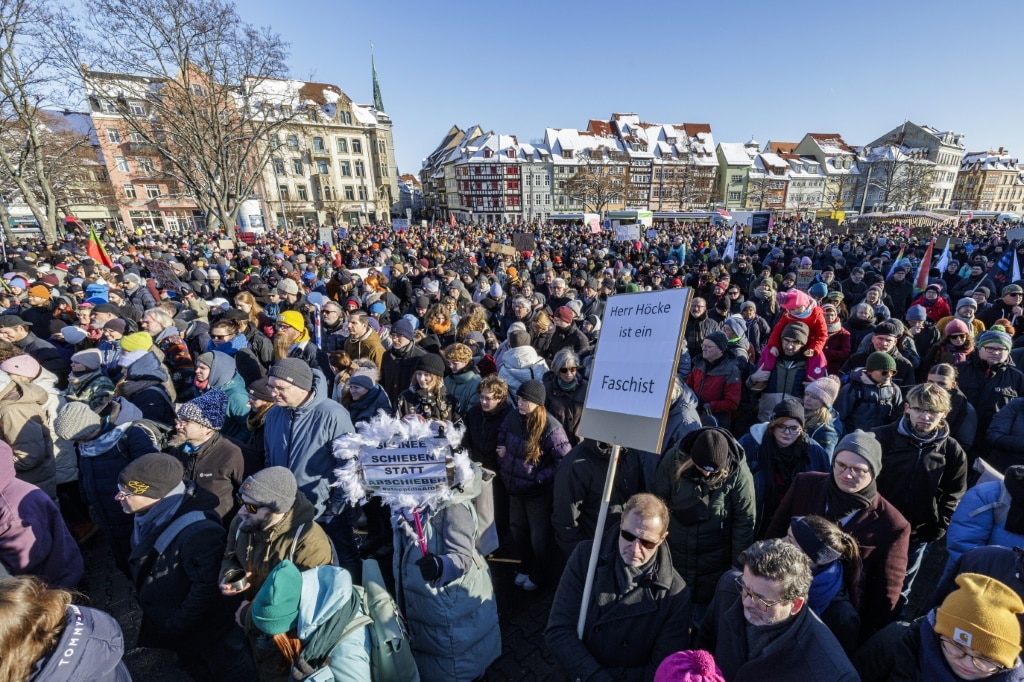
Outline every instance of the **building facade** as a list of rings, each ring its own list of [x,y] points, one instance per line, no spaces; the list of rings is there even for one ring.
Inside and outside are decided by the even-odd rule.
[[[1009,152],[1000,147],[997,151],[969,152],[963,158],[955,184],[951,208],[963,211],[979,211],[1018,212],[1024,211],[1024,168],[1016,157],[1011,156]]]
[[[865,146],[872,147],[890,145],[915,150],[924,150],[921,158],[933,164],[929,195],[921,207],[929,210],[950,208],[957,176],[965,150],[964,143],[964,135],[950,131],[944,131],[925,125],[920,125],[907,121]]]

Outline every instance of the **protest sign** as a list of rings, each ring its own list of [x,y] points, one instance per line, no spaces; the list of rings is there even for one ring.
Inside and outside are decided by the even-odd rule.
[[[619,223],[615,225],[615,237],[616,241],[632,241],[640,238],[640,226],[636,224],[624,225]]]
[[[517,254],[515,247],[497,242],[492,242],[488,248],[488,252],[496,254],[501,254],[507,256],[515,257]]]
[[[328,227],[319,227],[318,230],[318,238],[320,242],[327,245],[331,245],[334,243],[333,238],[333,232],[332,228]]]
[[[446,459],[451,453],[446,440],[434,438],[426,439],[417,438],[404,441],[383,441],[374,446],[363,446],[360,451],[359,460],[366,488],[370,490],[396,493],[432,491],[447,484],[445,465]]]
[[[807,291],[820,271],[809,267],[802,267],[798,269],[797,276],[797,280],[796,284],[797,288],[805,292]]]
[[[596,352],[579,431],[583,435],[601,441],[659,453],[675,373],[681,348],[692,290],[684,288],[643,293],[618,295],[608,301],[602,320],[602,331]]]
[[[145,258],[139,258],[140,262],[148,269],[150,276],[157,280],[160,288],[174,291],[180,294],[183,292],[183,285],[178,279],[170,265],[163,261]]]
[[[1014,227],[1006,230],[1006,239],[1010,241],[1017,240],[1024,240],[1024,227]]]
[[[768,235],[772,222],[771,211],[757,211],[752,214],[750,221],[750,236],[764,236]]]
[[[536,246],[536,242],[534,237],[532,234],[524,233],[516,233],[512,235],[513,248],[518,252],[535,250]]]
[[[396,218],[392,220],[392,228],[394,232],[398,232],[400,233],[407,232],[409,227],[409,219],[402,219]]]
[[[233,241],[229,239],[218,240],[218,248],[221,250],[226,251],[234,249],[235,245]]]

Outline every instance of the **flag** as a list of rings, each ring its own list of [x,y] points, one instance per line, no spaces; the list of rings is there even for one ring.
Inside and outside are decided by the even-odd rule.
[[[734,226],[728,243],[722,255],[722,260],[730,259],[730,258],[734,259],[736,251],[736,227]]]
[[[968,223],[969,222],[974,219],[973,218],[974,216],[973,211],[969,212],[966,219]]]
[[[1011,282],[1018,282],[1021,278],[1021,274],[1018,262],[1017,253],[1014,249],[1014,256],[1012,273],[1011,278]]]
[[[901,247],[899,252],[897,256],[889,270],[886,277],[887,279],[892,277],[894,271],[898,266],[904,255],[906,243],[904,243]]]
[[[1015,250],[1011,257],[1011,251],[1005,251],[995,267],[991,269],[987,275],[979,282],[978,287],[987,279],[991,279],[995,285],[996,291],[1001,292],[1002,288],[1014,281],[1011,277],[1014,264]]]
[[[915,277],[914,286],[914,294],[917,295],[925,291],[928,285],[928,274],[931,268],[934,241],[934,237],[930,242],[920,263]]]
[[[105,248],[99,240],[94,227],[90,227],[89,236],[86,248],[87,255],[95,261],[103,265],[109,269],[113,267],[113,262],[110,257]]]
[[[723,218],[727,219],[731,219],[731,214],[728,210],[724,209],[720,209],[717,211]]]
[[[450,213],[449,218],[449,223],[450,227],[454,228],[456,225],[455,219],[453,214]]]
[[[938,269],[940,273],[944,273],[950,259],[949,256],[949,246],[951,239],[947,241],[943,251],[936,265],[936,269]]]

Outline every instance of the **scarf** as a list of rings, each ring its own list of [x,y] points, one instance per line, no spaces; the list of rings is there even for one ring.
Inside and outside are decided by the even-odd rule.
[[[563,382],[560,376],[556,380],[559,388],[568,393],[573,393],[578,386],[578,380],[574,378],[571,382]]]
[[[266,415],[270,408],[275,404],[271,402],[263,406],[257,411],[251,411],[246,418],[246,424],[247,428],[250,432],[254,432],[262,428],[265,423]]]
[[[127,368],[150,352],[149,350],[135,350],[137,351],[122,352],[117,361],[118,367]]]
[[[826,324],[827,331],[829,335],[839,332],[842,327],[842,321],[837,317],[835,322],[830,324]]]
[[[108,431],[91,440],[79,443],[78,446],[78,454],[82,457],[94,457],[105,453],[113,448],[127,430],[133,425],[130,421],[116,426]]]
[[[248,346],[248,340],[244,334],[239,333],[228,342],[224,343],[218,345],[214,343],[212,339],[207,343],[205,351],[207,352],[218,351],[224,353],[229,356],[234,357],[237,352]]]
[[[933,432],[923,436],[917,433],[912,427],[908,417],[903,416],[898,425],[898,432],[902,435],[913,440],[919,444],[931,444],[946,438],[949,434],[949,426],[944,422]]]
[[[808,604],[814,613],[820,617],[827,608],[843,586],[844,570],[842,565],[838,560],[824,566],[813,568],[812,573],[812,581],[808,596]]]
[[[199,379],[194,379],[193,382],[194,386],[201,392],[206,391],[209,387],[209,379],[204,381],[200,381]]]
[[[877,494],[877,485],[874,479],[862,490],[856,493],[848,493],[839,488],[835,480],[835,474],[828,476],[825,494],[825,518],[836,523],[854,513],[867,508],[873,501]]]
[[[301,657],[302,661],[315,671],[327,665],[329,656],[337,644],[345,634],[345,628],[357,614],[359,607],[354,590],[344,605],[342,606],[303,643]]]
[[[816,305],[812,300],[810,305],[806,309],[803,313],[797,314],[790,310],[786,310],[786,314],[791,317],[798,320],[803,320],[808,318],[812,313]]]
[[[132,547],[138,547],[143,539],[148,537],[154,529],[160,526],[166,521],[170,520],[183,502],[186,489],[185,483],[181,481],[178,485],[146,511],[135,515],[132,542]]]

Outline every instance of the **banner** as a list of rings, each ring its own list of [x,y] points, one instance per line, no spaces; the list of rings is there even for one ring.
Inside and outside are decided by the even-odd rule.
[[[447,485],[445,466],[446,458],[452,454],[445,439],[431,438],[415,438],[403,441],[381,441],[375,447],[365,446],[360,449],[359,460],[366,488],[373,491],[395,493],[432,491]]]
[[[183,285],[177,277],[170,265],[164,261],[145,258],[139,258],[139,262],[143,264],[147,269],[152,277],[158,282],[160,288],[173,291],[179,294],[183,292]]]

